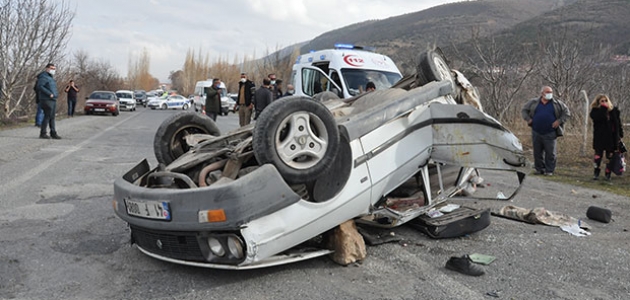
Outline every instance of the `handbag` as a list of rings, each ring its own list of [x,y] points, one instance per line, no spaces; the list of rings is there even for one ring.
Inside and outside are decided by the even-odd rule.
[[[624,143],[620,139],[618,147],[621,154],[622,153],[626,153],[627,151],[627,149]]]
[[[625,170],[626,165],[624,156],[622,153],[616,152],[615,152],[611,160],[610,165],[611,163],[611,168],[610,168],[613,173],[619,176],[622,175]]]

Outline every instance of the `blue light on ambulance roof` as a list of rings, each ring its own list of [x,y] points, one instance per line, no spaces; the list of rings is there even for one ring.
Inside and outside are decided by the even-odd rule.
[[[338,43],[334,45],[336,47],[334,48],[341,49],[353,49],[356,47],[352,44],[348,44]]]
[[[310,56],[308,59],[308,62],[312,62],[313,60],[312,56],[311,58]]]
[[[326,56],[325,55],[321,55],[320,58],[320,60],[325,60]]]

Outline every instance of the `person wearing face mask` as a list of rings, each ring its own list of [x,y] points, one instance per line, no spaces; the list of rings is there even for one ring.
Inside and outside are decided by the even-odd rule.
[[[289,96],[293,96],[295,91],[294,88],[295,87],[291,84],[287,84],[287,89],[284,95],[284,97]]]
[[[206,95],[205,106],[203,107],[205,114],[209,117],[214,121],[216,121],[217,116],[221,111],[221,98],[220,100],[221,94],[220,92],[221,88],[221,83],[219,78],[214,78],[212,87],[206,87],[205,90]]]
[[[522,107],[522,117],[532,129],[532,138],[534,161],[534,166],[537,174],[542,174],[551,176],[555,170],[556,164],[556,138],[563,135],[563,126],[570,116],[569,108],[560,100],[553,97],[553,89],[548,86],[544,86],[539,97],[530,100]]]
[[[253,110],[254,105],[252,101],[252,97],[255,92],[255,85],[252,81],[248,79],[246,73],[241,73],[240,78],[239,84],[238,101],[236,105],[238,107],[239,121],[240,127],[250,124],[251,122],[252,108]]]
[[[269,88],[272,92],[273,100],[276,100],[278,97],[278,89],[276,77],[277,76],[273,73],[268,74],[268,76],[270,82],[269,87]]]
[[[55,124],[56,102],[58,96],[57,85],[53,77],[57,68],[53,63],[46,64],[46,69],[37,76],[37,82],[36,87],[39,104],[44,112],[44,116],[40,130],[40,138],[45,139],[62,139],[57,133]],[[47,125],[50,129],[50,137],[47,133]]]
[[[615,151],[619,151],[619,142],[624,135],[623,128],[620,117],[620,112],[618,108],[614,106],[610,100],[606,95],[601,94],[596,96],[594,100],[590,105],[591,109],[590,116],[593,122],[593,148],[595,152],[594,157],[594,175],[593,180],[598,180],[601,171],[600,166],[605,150],[608,161],[606,165],[605,174],[606,180],[610,180],[612,167],[611,161]]]

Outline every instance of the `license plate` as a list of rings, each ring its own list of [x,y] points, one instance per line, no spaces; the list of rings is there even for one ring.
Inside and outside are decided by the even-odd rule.
[[[101,112],[105,111],[105,109],[101,108],[96,108],[93,110]]]
[[[169,203],[165,201],[137,201],[129,199],[125,199],[125,204],[127,209],[127,213],[134,216],[151,219],[171,220],[171,216],[169,207]]]

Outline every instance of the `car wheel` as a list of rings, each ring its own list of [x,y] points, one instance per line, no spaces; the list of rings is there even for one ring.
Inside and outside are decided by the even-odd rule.
[[[426,84],[432,81],[437,81],[448,80],[451,84],[454,92],[455,88],[455,81],[450,69],[444,58],[440,49],[436,47],[436,50],[430,50],[425,52],[420,55],[417,70],[416,84],[419,86]]]
[[[164,103],[161,107],[161,109],[166,110],[168,109],[168,106],[165,104]]]
[[[188,104],[184,104],[182,108],[183,110],[187,110],[188,108]]]
[[[278,99],[265,108],[258,118],[253,133],[253,145],[254,155],[260,164],[272,163],[279,172],[288,183],[302,183],[314,180],[329,168],[336,156],[339,146],[339,134],[336,122],[328,109],[322,104],[306,97],[297,98]]]
[[[216,136],[220,136],[220,131],[212,119],[204,115],[190,112],[183,112],[174,115],[165,120],[160,126],[157,131],[154,140],[154,152],[158,162],[163,163],[167,165],[188,151],[190,148],[186,142],[186,136],[193,134],[207,134]]]
[[[119,111],[116,111],[112,113],[112,116],[118,116],[119,115]]]

